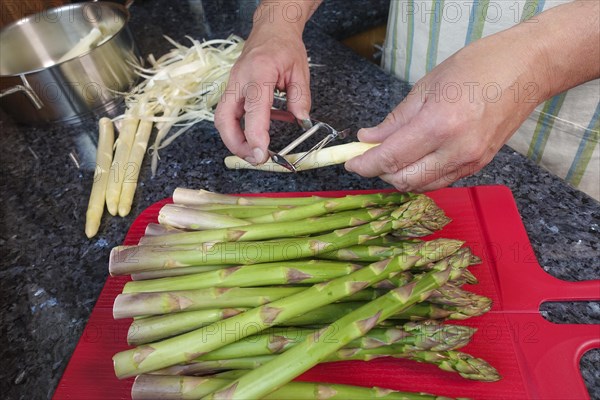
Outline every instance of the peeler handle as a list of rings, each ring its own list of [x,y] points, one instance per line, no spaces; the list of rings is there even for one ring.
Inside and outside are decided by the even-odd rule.
[[[299,125],[305,131],[313,127],[313,121],[310,119],[297,119],[291,112],[277,109],[271,109],[271,113],[270,120],[276,120],[286,122]]]
[[[298,120],[295,117],[291,112],[282,110],[272,109],[271,110],[270,115],[270,119],[273,120],[281,121],[290,123],[295,124],[299,124]]]

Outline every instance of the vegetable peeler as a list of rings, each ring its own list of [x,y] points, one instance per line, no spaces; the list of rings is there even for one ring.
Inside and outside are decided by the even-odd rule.
[[[299,125],[304,131],[299,137],[294,140],[283,149],[278,152],[269,151],[270,157],[272,161],[293,172],[297,172],[297,167],[312,153],[321,149],[337,138],[343,139],[347,137],[351,131],[349,128],[339,131],[328,124],[323,122],[309,119],[301,120],[296,119],[291,112],[281,110],[271,109],[271,120],[276,120]],[[325,129],[326,136],[307,151],[298,159],[293,163],[289,162],[285,157],[289,153],[313,135]]]

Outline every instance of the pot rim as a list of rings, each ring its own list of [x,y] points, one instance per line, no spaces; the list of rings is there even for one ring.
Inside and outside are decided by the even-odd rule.
[[[80,58],[89,54],[110,42],[124,30],[126,29],[131,15],[128,9],[124,6],[117,3],[101,1],[91,1],[64,5],[47,9],[37,13],[29,15],[13,22],[4,27],[0,31],[0,37],[4,31],[5,32],[17,25],[28,23],[30,19],[37,17],[42,17],[42,14],[73,9],[83,8],[84,6],[95,5],[102,7],[115,8],[122,12],[125,17],[122,26],[107,39],[103,40],[102,43],[74,57],[58,62],[58,61],[49,66],[29,70],[12,74],[0,74],[0,78],[11,78],[9,77],[19,78],[25,75],[37,73],[43,71],[49,70],[53,68]]]

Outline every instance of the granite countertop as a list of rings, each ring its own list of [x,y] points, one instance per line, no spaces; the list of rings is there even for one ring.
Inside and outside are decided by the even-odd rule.
[[[348,173],[340,166],[294,175],[270,175],[249,171],[226,171],[221,161],[228,153],[211,123],[200,123],[162,152],[157,177],[151,178],[148,158],[144,163],[132,211],[127,218],[104,218],[98,235],[91,240],[86,239],[83,230],[85,213],[93,175],[96,123],[90,120],[78,126],[25,127],[16,125],[0,111],[1,180],[2,218],[0,237],[2,256],[0,272],[0,318],[3,367],[0,375],[5,399],[39,399],[50,398],[65,368],[108,274],[107,262],[110,249],[122,242],[129,226],[139,213],[154,202],[169,196],[176,187],[204,188],[222,193],[386,188],[387,184],[376,179],[365,179]],[[474,176],[461,180],[457,185],[503,184],[509,187],[513,193],[539,263],[553,276],[567,280],[597,279],[600,275],[600,204],[555,178],[508,148],[504,148],[490,164]],[[338,43],[331,35],[338,38],[379,23],[386,10],[384,1],[378,11],[359,19],[360,24],[344,26],[348,15],[363,15],[354,2],[332,2],[320,9],[306,29],[305,40],[312,61],[323,66],[311,70],[314,116],[361,126],[376,124],[407,94],[408,87]],[[210,1],[166,2],[147,0],[138,2],[132,7],[131,27],[143,54],[163,54],[169,47],[162,34],[183,41],[185,34],[200,38],[223,37],[233,32],[244,34],[248,24],[236,13],[239,5],[237,1]],[[599,302],[544,304],[542,313],[553,322],[600,323]],[[600,351],[596,349],[583,356],[581,363],[584,378],[592,397],[600,398]]]

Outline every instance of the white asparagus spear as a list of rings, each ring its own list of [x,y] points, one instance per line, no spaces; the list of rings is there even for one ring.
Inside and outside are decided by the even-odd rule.
[[[242,219],[234,218],[227,215],[213,213],[205,211],[188,208],[173,204],[167,204],[159,210],[158,221],[161,224],[180,229],[189,229],[196,230],[215,229],[248,225],[252,224]]]
[[[98,42],[102,39],[102,31],[95,26],[87,35],[80,39],[80,41],[72,48],[58,60],[58,63],[74,58],[86,52],[95,47]]]
[[[145,231],[144,236],[158,236],[186,232],[180,229],[168,226],[155,223],[149,223],[146,227]]]
[[[117,214],[120,196],[125,176],[126,168],[129,157],[139,122],[140,120],[128,114],[123,120],[117,141],[113,162],[111,168],[111,178],[109,180],[106,192],[106,202],[109,213],[113,216]]]
[[[104,210],[105,196],[112,159],[114,140],[114,129],[112,121],[108,118],[101,118],[99,121],[99,131],[97,152],[96,159],[96,166],[93,183],[86,214],[85,234],[89,238],[93,237],[98,231],[102,215]]]
[[[334,165],[343,163],[354,157],[362,154],[369,149],[378,145],[377,143],[350,142],[350,143],[326,147],[311,154],[297,167],[297,171],[301,171]],[[225,166],[230,169],[249,169],[273,172],[290,172],[289,170],[275,163],[270,160],[261,165],[255,166],[236,156],[229,156],[225,158]],[[293,163],[305,153],[287,154],[285,157],[290,163]]]
[[[218,204],[223,205],[264,206],[291,206],[304,205],[323,200],[324,199],[316,196],[306,197],[288,197],[283,199],[279,198],[265,197],[243,197],[232,195],[217,193],[202,189],[197,190],[178,187],[173,191],[173,200],[175,204],[190,206],[212,205],[213,206]]]
[[[149,138],[152,130],[153,122],[148,120],[142,120],[139,124],[131,151],[129,155],[129,160],[124,169],[124,179],[118,205],[118,212],[121,217],[127,216],[130,212],[136,188],[141,167],[148,144]]]

